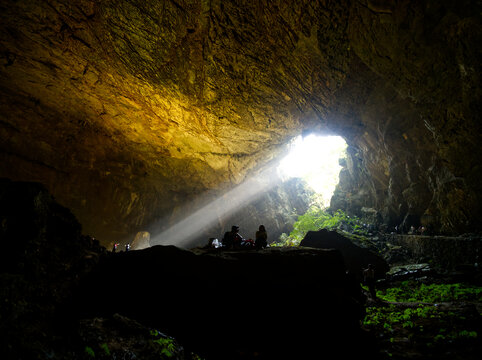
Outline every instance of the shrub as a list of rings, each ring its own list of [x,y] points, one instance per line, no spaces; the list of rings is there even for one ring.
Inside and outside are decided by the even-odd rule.
[[[336,210],[332,216],[326,209],[316,203],[309,208],[305,214],[299,216],[297,221],[293,224],[293,229],[289,235],[283,233],[280,237],[279,242],[274,245],[285,246],[297,246],[305,236],[308,231],[317,231],[323,229],[344,231],[352,234],[361,235],[367,235],[367,232],[365,228],[358,217],[351,217],[349,216],[341,210]]]

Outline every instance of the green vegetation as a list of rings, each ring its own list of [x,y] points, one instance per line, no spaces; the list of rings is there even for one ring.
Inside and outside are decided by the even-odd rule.
[[[110,356],[111,354],[107,344],[105,343],[104,343],[100,345],[101,348],[107,356]]]
[[[414,308],[401,308],[395,305],[390,305],[383,307],[371,307],[367,308],[367,314],[363,325],[382,328],[387,331],[393,331],[396,326],[400,326],[404,328],[414,328],[415,326],[416,320],[423,318],[427,319],[428,318],[432,319],[436,318],[438,313],[437,309],[432,306],[427,306],[421,305]]]
[[[93,349],[91,347],[87,346],[85,348],[85,353],[90,357],[95,357],[95,353]]]
[[[393,302],[415,302],[436,303],[452,301],[471,300],[482,301],[482,288],[457,283],[453,284],[431,284],[427,285],[422,283],[421,284],[414,281],[405,281],[400,284],[400,286],[377,291],[377,297],[383,300]]]
[[[159,331],[155,330],[151,330],[151,335],[155,337],[156,338],[152,341],[156,344],[159,345],[161,349],[160,352],[161,358],[172,358],[175,354],[176,350],[176,346],[174,340],[170,338],[164,337],[162,335]]]
[[[394,336],[402,336],[410,340],[427,337],[434,340],[427,341],[427,346],[455,341],[466,341],[478,338],[477,325],[466,318],[466,314],[454,308],[447,307],[443,308],[439,303],[463,302],[482,302],[482,288],[458,283],[452,284],[421,284],[414,281],[404,281],[399,286],[377,291],[377,297],[390,303],[383,302],[367,308],[367,313],[363,324],[366,328],[376,330],[392,342],[394,341]]]
[[[305,236],[308,231],[317,231],[321,229],[344,231],[345,236],[347,233],[360,236],[366,236],[367,232],[359,218],[355,216],[351,217],[346,214],[341,210],[337,210],[333,215],[327,212],[325,208],[315,203],[309,208],[305,214],[299,216],[297,221],[293,224],[293,230],[288,236],[284,233],[281,235],[278,243],[273,245],[284,246],[298,246],[301,241]]]

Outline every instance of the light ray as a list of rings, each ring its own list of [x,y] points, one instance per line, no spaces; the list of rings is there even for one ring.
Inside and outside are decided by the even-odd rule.
[[[151,240],[151,245],[166,245],[171,244],[180,247],[188,247],[196,237],[200,230],[208,227],[219,221],[219,219],[227,217],[245,206],[255,199],[262,193],[266,192],[279,183],[280,178],[273,174],[273,168],[269,168],[258,175],[247,180],[213,201],[209,203],[161,233]]]
[[[203,229],[207,229],[252,202],[261,195],[288,178],[295,177],[304,178],[314,191],[321,194],[326,206],[330,200],[338,180],[338,175],[341,167],[338,162],[346,147],[346,143],[341,137],[333,136],[322,137],[310,135],[304,138],[300,137],[294,140],[289,154],[278,163],[266,169],[252,178],[245,181],[223,195],[212,201],[151,239],[150,245],[173,245],[188,248],[198,236]]]

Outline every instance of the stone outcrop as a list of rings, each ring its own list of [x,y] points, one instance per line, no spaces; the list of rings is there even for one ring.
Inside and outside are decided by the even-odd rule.
[[[335,250],[292,248],[273,248],[260,251],[237,251],[197,250],[193,252],[179,249],[172,246],[154,246],[148,249],[116,254],[106,259],[88,276],[76,297],[78,302],[75,306],[85,318],[97,313],[103,316],[119,313],[172,336],[189,349],[208,359],[299,358],[323,357],[336,351],[341,357],[351,355],[363,350],[358,347],[363,337],[359,328],[358,320],[363,309],[352,295],[361,290],[347,280],[341,254]]]
[[[162,220],[176,222],[176,208],[194,206],[200,193],[212,192],[214,198],[270,164],[291,138],[303,132],[318,131],[343,135],[350,147],[347,165],[332,206],[358,215],[362,207],[375,208],[388,226],[421,223],[448,234],[480,229],[481,216],[480,79],[481,8],[478,2],[468,0],[380,1],[365,0],[271,1],[126,1],[58,0],[43,2],[6,0],[0,6],[0,175],[11,179],[39,181],[79,218],[86,231],[104,242],[133,239],[135,234]]]
[[[357,279],[361,279],[363,271],[370,264],[374,266],[376,278],[380,279],[385,277],[385,275],[389,269],[387,262],[382,257],[371,250],[355,245],[351,240],[335,231],[329,231],[325,229],[317,231],[309,231],[301,242],[299,246],[324,249],[335,249],[341,252],[346,267]]]

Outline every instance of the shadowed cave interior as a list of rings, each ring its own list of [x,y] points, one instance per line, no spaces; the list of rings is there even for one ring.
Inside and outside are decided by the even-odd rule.
[[[341,358],[363,354],[374,358],[419,359],[475,359],[480,350],[481,322],[481,184],[480,57],[482,4],[478,1],[340,0],[250,1],[152,0],[6,1],[0,3],[0,158],[1,324],[2,358],[138,358],[215,359],[322,358],[335,351]],[[283,179],[278,167],[294,140],[316,135],[341,137],[348,147],[340,162],[339,181],[324,213],[313,211],[314,190],[301,178]],[[204,248],[210,237],[220,238],[235,224],[246,237],[253,237],[260,224],[266,225],[270,247],[259,251]],[[305,220],[321,214],[339,220],[336,226],[318,225],[306,228],[294,246],[282,241]],[[376,268],[378,294],[374,297],[364,285],[362,272],[371,262]],[[305,156],[311,164],[326,156],[326,150],[314,150]],[[131,244],[134,251],[111,253],[114,244]],[[438,286],[450,286],[447,297],[433,298]],[[400,298],[408,286],[413,295],[431,288],[422,297]],[[396,287],[400,297],[389,297]]]

